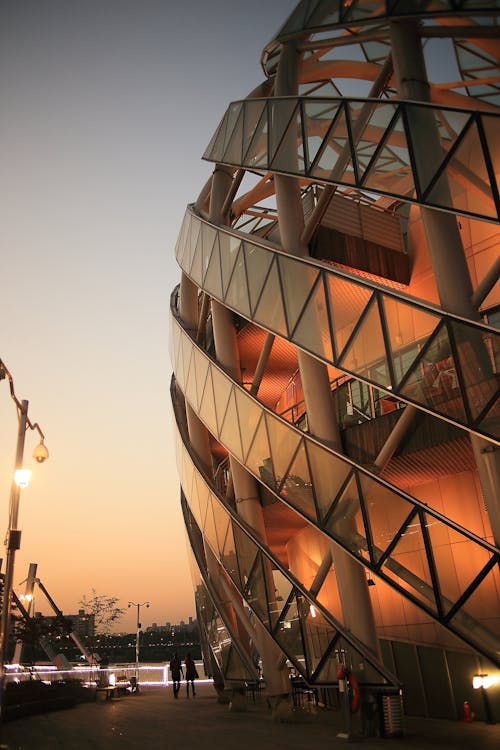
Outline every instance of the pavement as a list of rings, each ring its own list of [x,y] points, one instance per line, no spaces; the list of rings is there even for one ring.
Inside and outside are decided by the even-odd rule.
[[[197,683],[197,697],[187,699],[182,686],[178,699],[174,699],[171,687],[143,687],[139,693],[104,702],[82,703],[75,707],[8,721],[3,727],[2,740],[10,750],[177,750],[190,750],[199,746],[224,750],[312,750],[316,748],[341,749],[349,741],[336,736],[343,728],[341,712],[307,707],[290,711],[285,721],[277,723],[273,718],[265,700],[259,696],[253,704],[251,697],[244,712],[230,711],[228,705],[218,702],[214,689],[210,684]],[[480,722],[467,723],[452,721],[405,717],[403,736],[388,738],[360,738],[349,743],[362,745],[364,750],[454,750],[469,747],[475,750],[500,750],[500,724],[490,725]]]

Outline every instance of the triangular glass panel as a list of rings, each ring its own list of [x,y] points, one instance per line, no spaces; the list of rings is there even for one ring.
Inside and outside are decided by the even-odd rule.
[[[243,457],[237,411],[234,390],[230,395],[226,411],[220,431],[220,441],[229,451],[229,452],[237,457],[239,461],[242,461]]]
[[[179,361],[180,365],[182,360],[181,375],[182,373],[182,382],[180,379],[179,382],[183,390],[185,393],[186,386],[186,382],[188,371],[189,363],[191,356],[193,345],[192,341],[186,333],[184,332],[181,339],[181,347]]]
[[[328,517],[325,526],[329,533],[345,547],[352,551],[358,556],[369,557],[367,535],[365,529],[356,477],[354,473],[345,486],[342,493],[335,504],[331,513]]]
[[[262,114],[256,126],[246,154],[243,157],[243,166],[250,168],[258,168],[260,167],[267,168],[268,162],[268,126],[267,107],[264,107]]]
[[[273,157],[269,168],[274,171],[291,172],[296,174],[304,172],[305,163],[304,158],[304,149],[300,108],[297,107],[286,132],[283,137],[274,157]]]
[[[245,100],[244,105],[243,146],[242,145],[243,163],[246,163],[246,155],[248,147],[257,127],[266,105],[266,100]]]
[[[268,272],[273,259],[273,254],[269,251],[254,245],[244,242],[244,249],[248,279],[251,310],[253,314],[261,293]]]
[[[500,129],[498,126],[498,117],[484,113],[481,113],[481,121],[486,138],[487,148],[487,155],[491,164],[492,171],[497,177],[497,195],[500,187],[499,183],[498,176],[500,172]]]
[[[211,366],[213,380],[215,400],[215,407],[217,419],[217,435],[219,435],[228,404],[232,389],[232,382],[224,373],[218,370],[215,366]]]
[[[430,203],[447,208],[453,208],[458,211],[471,211],[476,214],[488,217],[496,217],[497,213],[492,190],[477,126],[473,123],[459,144],[455,149],[445,169],[444,173],[429,190],[424,199]],[[451,206],[449,198],[451,192]],[[468,188],[472,183],[472,189]]]
[[[224,137],[224,141],[222,149],[222,156],[219,161],[224,162],[224,155],[238,121],[242,108],[243,104],[240,100],[239,102],[233,102],[228,106],[227,114],[226,127]]]
[[[293,456],[302,437],[287,424],[283,423],[275,417],[269,414],[265,414],[271,451],[272,464],[275,476],[275,490],[280,487]]]
[[[303,103],[305,138],[306,169],[309,170],[315,159],[322,144],[327,131],[334,119],[338,111],[340,105],[337,103],[331,103],[327,101],[309,101],[306,99]]]
[[[437,518],[429,514],[425,514],[425,523],[431,544],[439,582],[443,611],[446,615],[492,558],[492,553],[463,534],[458,530],[442,522]],[[497,597],[493,597],[488,604],[484,602],[485,607],[489,610],[493,601]],[[469,612],[468,599],[463,608],[467,612]],[[475,616],[482,617],[482,612],[476,611]]]
[[[376,154],[362,180],[363,187],[388,192],[396,191],[400,194],[411,196],[415,196],[415,189],[409,151],[402,122],[402,117],[400,114],[386,135],[384,142],[377,150]]]
[[[492,347],[494,336],[481,329],[457,322],[451,324],[455,340],[462,381],[473,422],[499,393],[499,388],[493,354]],[[451,373],[456,381],[457,375],[453,370]],[[452,386],[459,387],[458,382],[452,382]],[[442,371],[442,378],[446,373]]]
[[[387,360],[385,343],[382,330],[379,308],[375,298],[368,311],[364,316],[362,322],[345,349],[339,361],[339,366],[345,369],[384,387],[392,387],[389,365]]]
[[[412,367],[410,374],[399,391],[403,397],[407,397],[416,402],[458,421],[466,422],[466,416],[459,384],[446,326],[442,324],[432,342],[424,352],[417,365]]]
[[[204,541],[209,543],[216,557],[218,557],[218,543],[212,507],[212,497],[210,496],[207,506],[207,510],[203,532]]]
[[[189,274],[192,280],[199,286],[201,286],[203,274],[202,262],[203,260],[202,246],[202,242],[198,242],[194,249],[192,262]]]
[[[242,160],[243,121],[243,109],[241,106],[236,123],[230,138],[225,149],[222,161],[226,164],[233,164],[239,166]]]
[[[278,569],[274,568],[272,571],[272,575],[274,583],[274,597],[270,596],[269,608],[271,621],[271,625],[273,628],[281,614],[283,608],[289,597],[293,587],[293,585],[287,577]]]
[[[202,245],[203,249],[202,256],[202,281],[203,281],[207,273],[213,251],[214,245],[218,243],[218,235],[216,230],[208,225],[204,225],[204,229],[202,233]]]
[[[197,412],[203,396],[208,370],[209,366],[209,362],[204,354],[199,349],[195,348],[194,351],[194,365],[196,369],[197,399]]]
[[[250,679],[253,677],[243,662],[235,647],[231,644],[227,654],[224,677],[228,681],[232,680],[241,682],[241,681]]]
[[[322,275],[319,275],[312,293],[291,337],[292,341],[299,346],[316,354],[330,362],[334,361],[325,293]]]
[[[220,502],[216,496],[212,493],[212,506],[217,537],[218,545],[217,550],[218,558],[222,561],[222,552],[224,548],[227,533],[230,520],[229,514]]]
[[[313,481],[312,482],[321,519],[323,519],[340,491],[348,475],[352,470],[352,466],[348,463],[338,458],[325,449],[308,440],[306,446],[310,469],[312,474]]]
[[[310,172],[311,176],[353,186],[356,183],[351,151],[351,146],[345,113],[343,108],[337,116],[320,149]]]
[[[233,523],[233,532],[239,567],[241,583],[243,587],[247,582],[256,558],[259,549],[242,529],[235,523]]]
[[[219,243],[219,240],[217,236],[211,255],[209,263],[203,282],[203,287],[206,292],[217,299],[222,301],[222,286],[221,267]]]
[[[270,625],[267,596],[267,592],[265,580],[264,567],[266,564],[266,559],[259,553],[244,590],[244,597],[247,603],[259,618],[266,628],[269,629]]]
[[[294,662],[295,666],[305,678],[307,675],[307,670],[305,664],[305,651],[300,623],[300,614],[301,610],[297,601],[299,597],[302,603],[305,599],[302,594],[295,590],[290,602],[284,611],[275,628],[273,634],[275,639],[279,644],[290,659]]]
[[[404,303],[396,298],[383,295],[383,303],[387,328],[387,334],[390,344],[396,384],[401,380],[412,366],[422,346],[438,325],[440,317],[424,311],[412,305]]]
[[[178,264],[182,267],[182,259],[185,251],[187,239],[191,218],[191,214],[186,210],[178,237],[175,248],[175,256]]]
[[[274,473],[272,467],[271,454],[268,440],[266,424],[264,416],[260,422],[246,459],[245,465],[252,473],[267,485],[274,489]]]
[[[450,620],[453,626],[480,645],[493,653],[497,652],[498,634],[498,624],[500,620],[500,603],[498,595],[500,584],[500,572],[499,565],[497,562],[483,580],[479,583],[464,604]]]
[[[330,306],[332,313],[332,326],[334,333],[337,356],[341,353],[361,315],[372,297],[373,292],[359,284],[348,281],[332,274],[326,275]]]
[[[302,617],[302,626],[304,634],[304,638],[306,654],[306,662],[308,666],[308,676],[311,677],[337,634],[337,630],[325,619],[318,607],[311,603],[308,599],[304,599],[305,605],[305,610]]]
[[[190,274],[193,262],[199,246],[201,248],[201,239],[202,223],[194,217],[191,223],[189,237],[189,253],[186,253],[184,257],[184,268],[188,274]]]
[[[243,453],[243,462],[246,459],[247,453],[253,439],[257,425],[262,415],[262,409],[250,398],[243,392],[238,389],[235,390],[238,417]]]
[[[225,569],[239,589],[241,589],[241,583],[238,564],[235,541],[233,531],[233,526],[231,521],[228,526],[224,545],[221,556],[222,563]]]
[[[320,0],[314,4],[307,21],[307,27],[310,28],[317,26],[332,25],[339,23],[339,7],[332,8],[330,0]]]
[[[317,516],[313,490],[305,446],[304,441],[302,441],[283,482],[280,493],[288,502],[310,518],[316,521]]]
[[[254,318],[255,322],[260,323],[265,327],[278,334],[287,337],[287,331],[286,322],[283,305],[283,300],[277,264],[275,261],[271,267],[254,314]]]
[[[479,428],[486,434],[490,435],[496,440],[500,439],[500,393],[495,402],[487,412],[479,424]]]
[[[195,412],[198,410],[198,395],[196,375],[196,367],[194,363],[194,351],[192,348],[191,356],[187,373],[184,394],[188,401],[191,405]]]
[[[304,263],[285,256],[279,256],[278,261],[282,282],[285,302],[285,306],[289,330],[293,330],[297,320],[302,310],[306,300],[319,275],[319,270],[313,268]]]
[[[249,295],[247,287],[247,279],[244,258],[244,253],[241,246],[233,269],[232,276],[225,297],[225,304],[234,309],[246,318],[250,318],[250,308]]]
[[[368,520],[372,545],[372,554],[374,562],[379,561],[383,554],[393,541],[406,520],[413,511],[414,506],[394,491],[382,484],[361,473],[358,473],[365,510]]]
[[[224,296],[227,291],[229,284],[241,245],[241,240],[225,232],[220,232],[219,236],[223,291]]]
[[[407,524],[390,555],[385,559],[381,569],[387,576],[406,592],[412,596],[438,616],[439,612],[436,602],[436,595],[439,596],[439,592],[434,591],[420,519],[417,514]]]
[[[190,465],[189,470],[185,466],[180,478],[181,480],[181,485],[184,496],[185,496],[191,512],[199,526],[202,527],[202,521],[199,502],[198,483],[195,478],[197,473],[193,470],[193,465],[189,459],[185,458],[184,460],[187,465],[189,460]]]
[[[215,406],[212,377],[212,368],[210,367],[208,372],[203,394],[203,397],[199,407],[199,416],[208,428],[211,433],[217,434],[217,426]]]
[[[210,161],[218,161],[221,159],[223,151],[224,138],[226,127],[226,122],[228,114],[227,110],[221,121],[203,155],[203,159]]]
[[[343,616],[342,603],[339,591],[337,578],[334,565],[333,560],[316,596],[319,603],[323,605],[328,612],[339,622],[343,622]],[[316,567],[315,576],[319,568],[320,559]]]
[[[293,137],[292,143],[293,147],[292,153],[295,153],[296,143],[296,130],[293,132],[293,127],[297,105],[297,100],[294,98],[287,98],[281,99],[269,99],[269,162],[271,166],[278,150],[279,150],[286,132],[287,136],[288,145],[290,145],[290,137]],[[289,127],[292,123],[292,133],[290,133]],[[289,171],[293,166],[288,166]],[[285,151],[285,161],[286,159],[286,149]]]

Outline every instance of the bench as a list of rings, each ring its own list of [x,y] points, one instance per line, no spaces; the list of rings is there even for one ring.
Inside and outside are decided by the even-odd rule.
[[[111,701],[119,692],[116,686],[98,686],[96,689],[96,701],[99,695],[105,701]]]

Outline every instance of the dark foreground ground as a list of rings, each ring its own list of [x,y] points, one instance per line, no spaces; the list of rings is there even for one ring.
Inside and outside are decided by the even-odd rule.
[[[249,704],[246,712],[230,712],[228,706],[218,703],[212,686],[200,684],[195,698],[187,699],[183,690],[175,701],[169,688],[143,688],[140,693],[108,702],[85,703],[73,708],[9,721],[4,725],[2,742],[8,745],[9,750],[175,750],[191,750],[198,747],[225,750],[308,750],[342,748],[348,742],[336,736],[343,726],[339,712],[322,710],[314,713],[304,709],[293,711],[286,723],[274,723],[264,700]],[[364,739],[353,742],[365,750],[452,750],[466,748],[477,750],[500,750],[500,725],[406,718],[404,737]]]

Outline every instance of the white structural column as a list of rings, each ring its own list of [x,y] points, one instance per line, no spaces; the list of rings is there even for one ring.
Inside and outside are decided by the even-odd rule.
[[[373,613],[365,573],[362,565],[355,560],[337,545],[331,544],[331,553],[341,602],[344,624],[376,657],[380,654]],[[310,355],[298,350],[297,354],[310,432],[336,450],[341,450],[339,427],[334,408],[326,366]],[[294,255],[307,256],[309,250],[301,241],[304,224],[299,182],[296,178],[275,174],[274,178],[282,249]],[[281,53],[275,85],[275,96],[296,96],[298,88],[298,72],[300,59],[297,48],[291,43],[284,45]],[[289,159],[297,153],[296,142],[290,138],[289,149]],[[354,522],[350,519],[343,522],[355,533]],[[331,487],[335,486],[335,477],[331,476]],[[310,331],[311,336],[320,335],[318,331]],[[342,528],[343,535],[350,530]]]
[[[235,495],[237,512],[253,529],[261,540],[266,543],[266,532],[256,479],[231,455],[230,466]],[[217,301],[212,300],[212,317],[215,347],[218,362],[229,375],[237,382],[241,382],[240,362],[238,345],[232,312]],[[265,628],[256,620],[256,640],[263,662],[266,685],[269,695],[281,695],[289,692],[290,688],[288,674],[281,662],[281,651]],[[232,182],[232,169],[218,165],[214,171],[210,201],[209,219],[212,223],[218,224],[223,220],[221,214],[225,199],[231,188]],[[269,566],[266,566],[268,588],[273,585],[272,573]]]
[[[455,216],[429,208],[422,208],[421,213],[441,306],[445,311],[457,314],[471,320],[480,320],[479,315],[472,302],[473,291],[462,241]],[[391,40],[398,95],[405,100],[430,102],[429,86],[419,31],[419,22],[414,20],[405,20],[391,22]],[[496,545],[500,547],[500,449],[483,439],[471,434],[471,441],[484,499]],[[413,144],[416,161],[419,165],[419,174],[425,178],[426,167],[432,174],[436,164],[441,162],[443,156],[435,119],[431,110],[415,108],[412,123]],[[441,190],[450,192],[445,181],[441,181]],[[446,205],[451,205],[450,197],[445,195]]]

